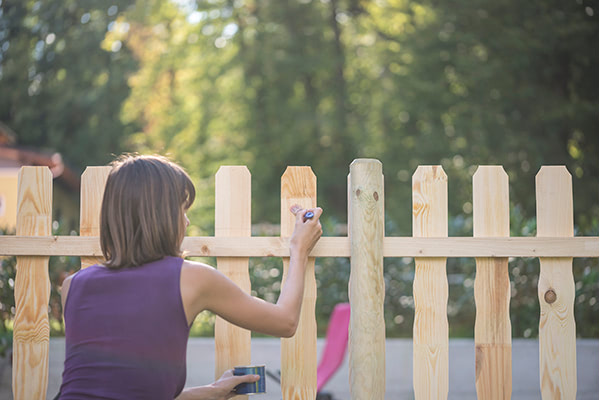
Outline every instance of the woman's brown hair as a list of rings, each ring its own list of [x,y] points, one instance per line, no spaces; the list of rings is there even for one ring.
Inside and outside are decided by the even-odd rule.
[[[102,252],[106,260],[105,265],[114,269],[137,266],[169,256],[182,256],[180,247],[185,233],[184,213],[191,205],[195,198],[195,188],[188,174],[178,165],[161,156],[139,156],[125,155],[114,161],[105,188],[100,217],[100,238]]]

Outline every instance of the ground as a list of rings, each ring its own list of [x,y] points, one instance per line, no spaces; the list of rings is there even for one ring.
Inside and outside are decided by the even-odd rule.
[[[539,387],[539,353],[537,340],[514,339],[512,347],[513,367],[513,383],[512,398],[516,400],[536,400],[541,398]],[[388,339],[386,343],[386,399],[412,399],[412,339]],[[474,347],[472,339],[451,339],[450,344],[450,377],[449,400],[476,400],[475,382]],[[599,348],[597,339],[579,339],[577,343],[578,387],[578,400],[598,399],[598,374]],[[210,383],[214,377],[214,340],[209,338],[191,338],[188,347],[188,386]],[[276,339],[252,339],[252,362],[256,364],[266,364],[268,369],[276,372],[280,365],[280,341]],[[64,353],[64,339],[51,339],[50,344],[50,368],[48,394],[50,400],[56,395],[60,383]],[[340,369],[325,387],[325,391],[332,393],[335,400],[346,400],[351,398],[348,383],[348,365],[347,358]],[[11,385],[10,366],[0,369],[0,400],[12,400]],[[273,379],[267,379],[267,395],[256,396],[256,400],[280,400],[279,386]],[[318,354],[322,350],[323,340],[318,340]]]

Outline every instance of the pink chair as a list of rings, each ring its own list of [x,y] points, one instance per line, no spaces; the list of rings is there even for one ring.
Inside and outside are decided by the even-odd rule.
[[[348,344],[348,330],[350,318],[350,303],[341,303],[335,306],[330,317],[326,334],[325,344],[321,358],[317,368],[317,400],[330,400],[334,397],[330,394],[321,392],[322,388],[331,378],[338,369],[344,360]],[[266,375],[280,383],[280,375],[266,370]]]
[[[350,316],[350,303],[341,303],[336,305],[330,317],[326,335],[325,346],[319,363],[317,367],[317,392],[320,392],[323,387],[330,379],[339,368],[344,360],[348,344],[348,331]]]

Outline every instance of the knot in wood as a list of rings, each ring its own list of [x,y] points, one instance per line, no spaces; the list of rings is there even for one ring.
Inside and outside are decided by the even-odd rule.
[[[356,190],[356,195],[357,197],[360,196],[361,192],[361,190],[359,189]]]
[[[201,249],[201,253],[207,255],[209,254],[209,250],[208,246],[204,245],[202,245]]]
[[[552,289],[550,289],[545,292],[544,297],[545,301],[549,304],[551,304],[555,302],[557,298],[557,296],[554,290]]]
[[[378,201],[379,200],[379,196],[377,192],[375,191],[373,194],[373,199],[374,197],[375,201]]]

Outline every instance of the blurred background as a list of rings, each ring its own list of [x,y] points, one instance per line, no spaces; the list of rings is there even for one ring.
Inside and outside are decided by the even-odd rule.
[[[412,235],[411,177],[418,165],[442,165],[448,175],[450,236],[472,236],[472,176],[479,165],[503,165],[510,179],[512,236],[535,236],[535,176],[541,165],[566,165],[573,178],[576,235],[598,235],[598,2],[585,0],[374,0],[173,0],[103,1],[81,0],[0,0],[0,223],[3,233],[14,234],[16,175],[21,165],[48,165],[54,174],[53,233],[77,236],[79,223],[79,176],[86,166],[104,165],[123,152],[157,153],[168,156],[188,169],[199,193],[190,214],[189,236],[214,234],[214,175],[220,165],[247,165],[252,174],[253,235],[278,235],[280,177],[288,165],[310,165],[317,177],[318,202],[325,210],[323,221],[325,235],[346,235],[346,179],[352,159],[364,157],[381,159],[385,177],[386,235]],[[537,338],[540,309],[537,296],[539,260],[517,258],[510,260],[512,337]],[[397,258],[385,260],[385,316],[388,337],[411,337],[414,306],[412,295],[413,258]],[[473,289],[476,265],[473,259],[448,259],[450,336],[472,338],[475,316]],[[575,313],[578,337],[598,337],[598,259],[574,259],[576,287]],[[318,286],[317,315],[319,333],[324,334],[333,305],[347,300],[347,285],[350,267],[347,259],[318,259],[316,270]],[[0,270],[0,349],[9,350],[14,309],[14,258],[4,258]],[[250,272],[254,294],[273,302],[277,299],[281,277],[280,259],[252,259]],[[64,334],[58,291],[64,277],[80,268],[78,258],[52,257],[51,262],[52,297],[50,311],[53,336]],[[214,315],[202,314],[193,326],[192,335],[213,335]]]

